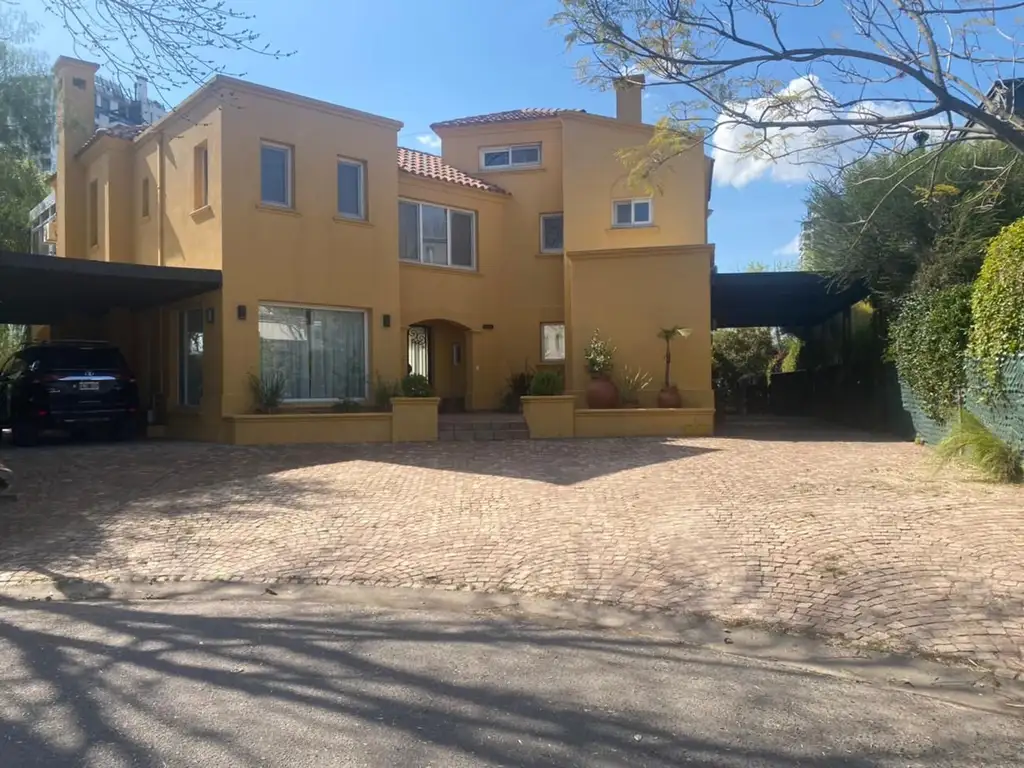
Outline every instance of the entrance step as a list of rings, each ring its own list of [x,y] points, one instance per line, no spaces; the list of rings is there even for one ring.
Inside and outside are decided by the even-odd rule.
[[[520,414],[480,413],[441,415],[438,422],[439,440],[454,441],[482,441],[528,439],[529,434],[525,420]]]

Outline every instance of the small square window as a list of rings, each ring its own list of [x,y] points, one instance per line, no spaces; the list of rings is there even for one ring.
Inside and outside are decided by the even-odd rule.
[[[510,165],[510,151],[507,149],[492,151],[485,151],[483,154],[483,167],[487,168],[496,167],[504,167]]]
[[[540,148],[538,144],[533,146],[515,147],[511,148],[510,157],[510,161],[512,165],[531,165],[540,163]]]
[[[557,362],[563,362],[565,358],[565,323],[541,323],[541,360],[546,363]]]
[[[292,148],[285,145],[263,142],[261,146],[261,202],[265,204],[289,208],[293,206],[292,196]]]
[[[339,160],[337,170],[337,176],[338,212],[340,216],[355,219],[365,219],[365,164],[359,161]]]
[[[541,253],[559,253],[563,252],[564,229],[563,224],[563,214],[559,213],[555,214],[543,214],[541,217]]]
[[[637,199],[616,201],[613,204],[613,227],[632,227],[649,226],[653,220],[653,207],[650,197]]]

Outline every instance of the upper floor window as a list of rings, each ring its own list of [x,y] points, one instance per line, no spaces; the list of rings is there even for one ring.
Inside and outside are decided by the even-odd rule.
[[[486,147],[481,149],[480,156],[480,165],[482,169],[519,168],[540,166],[541,160],[541,143],[515,145],[500,147]]]
[[[260,167],[261,175],[261,202],[265,204],[289,208],[293,207],[293,150],[291,146],[264,141],[261,145]]]
[[[147,219],[150,215],[150,181],[148,177],[144,177],[142,180],[141,201],[141,216]]]
[[[337,206],[338,214],[346,218],[359,219],[366,219],[365,192],[365,163],[359,161],[340,159],[337,166]]]
[[[194,196],[193,209],[198,210],[208,205],[209,201],[208,174],[208,154],[207,145],[203,143],[195,147],[194,152]]]
[[[99,230],[99,198],[98,181],[95,179],[89,182],[87,206],[88,204],[88,226],[89,242],[90,246],[97,246],[99,241],[98,228]]]
[[[399,202],[399,257],[403,260],[471,269],[476,267],[475,250],[475,238],[476,220],[474,212],[403,200]]]
[[[613,227],[631,227],[648,226],[652,224],[653,220],[652,200],[648,197],[629,200],[618,200],[613,203]]]
[[[563,213],[541,214],[541,253],[559,253],[563,252],[563,246],[564,233],[563,226]]]

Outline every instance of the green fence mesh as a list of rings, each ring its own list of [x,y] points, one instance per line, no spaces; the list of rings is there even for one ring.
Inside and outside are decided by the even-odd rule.
[[[985,390],[980,374],[973,370],[968,373],[968,390],[965,396],[965,407],[981,420],[987,427],[1008,443],[1024,450],[1024,356],[1004,363],[1002,370],[1005,384],[1005,396],[992,398],[992,402],[983,402],[978,395]],[[917,434],[928,444],[935,444],[941,441],[948,432],[949,426],[934,421],[923,412],[917,399],[907,386],[901,381],[901,394],[904,407],[911,416]]]

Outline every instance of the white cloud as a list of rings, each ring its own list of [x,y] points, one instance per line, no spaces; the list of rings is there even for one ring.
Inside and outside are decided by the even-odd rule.
[[[430,150],[439,150],[442,145],[441,139],[432,133],[417,135],[416,139],[419,144]]]
[[[797,233],[789,242],[782,246],[773,250],[772,254],[775,256],[800,256],[801,234]]]
[[[849,141],[858,136],[857,129],[847,126],[813,129],[800,127],[759,130],[736,124],[725,114],[718,116],[712,141],[716,183],[741,188],[762,177],[781,183],[802,183],[807,181],[815,170],[827,165],[835,166],[845,159],[851,159],[867,145],[858,141]],[[862,101],[845,113],[838,113],[829,104],[833,98],[814,75],[794,79],[774,97],[755,99],[734,105],[733,109],[755,118],[766,117],[779,121],[820,119],[841,116],[872,116],[901,114],[907,106],[896,102],[877,103]]]

